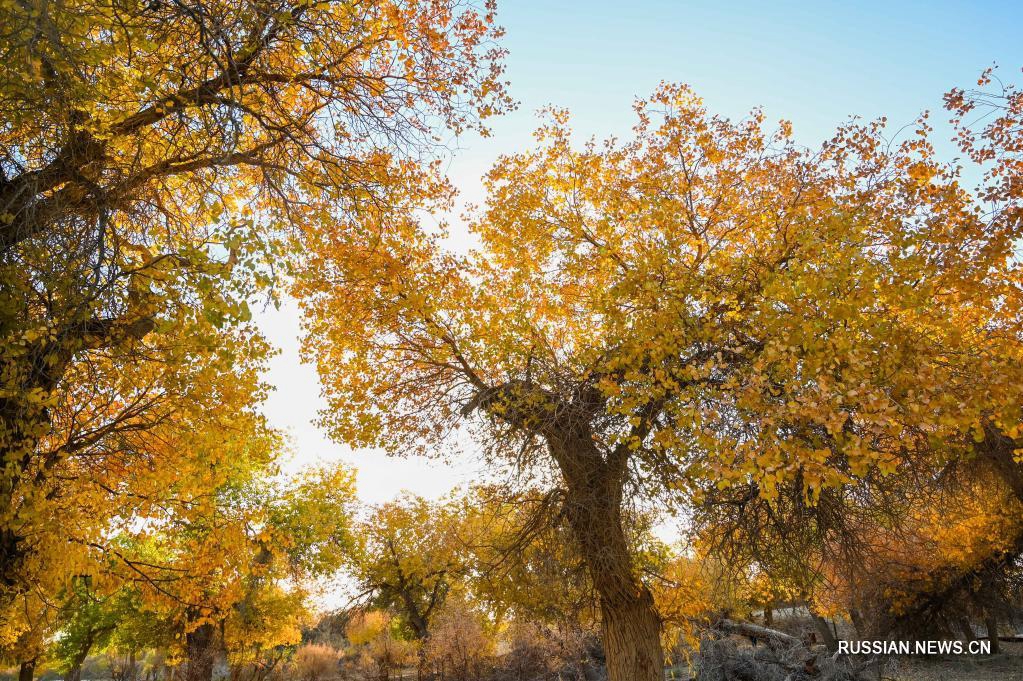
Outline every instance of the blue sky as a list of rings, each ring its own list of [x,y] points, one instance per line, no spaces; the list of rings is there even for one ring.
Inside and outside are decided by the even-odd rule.
[[[942,94],[953,86],[970,86],[985,67],[997,62],[1002,79],[1023,83],[1023,2],[671,2],[664,0],[605,1],[499,0],[498,18],[508,31],[504,44],[509,50],[507,75],[520,109],[493,122],[491,139],[468,137],[457,142],[461,148],[446,167],[465,201],[481,203],[480,177],[499,155],[528,147],[537,109],[549,103],[572,110],[576,132],[586,136],[627,135],[633,122],[632,99],[649,93],[663,80],[689,83],[704,98],[710,111],[739,118],[755,106],[762,106],[770,120],[791,119],[796,139],[811,147],[830,135],[836,125],[854,115],[871,118],[886,114],[893,130],[912,122],[921,110],[930,109],[938,123],[948,117],[940,110]],[[265,407],[273,423],[291,432],[296,453],[289,469],[317,461],[342,461],[357,467],[360,497],[377,504],[406,489],[433,497],[479,476],[479,470],[471,458],[450,463],[391,459],[375,452],[355,452],[327,441],[312,422],[322,404],[314,369],[298,362],[298,315],[293,305],[285,305],[281,311],[267,311],[257,318],[268,337],[282,349],[266,377],[277,388]]]

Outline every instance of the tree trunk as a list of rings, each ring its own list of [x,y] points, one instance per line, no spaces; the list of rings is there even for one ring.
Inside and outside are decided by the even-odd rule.
[[[652,595],[636,574],[622,522],[621,507],[625,466],[606,462],[584,429],[548,438],[552,453],[559,464],[568,488],[566,509],[569,523],[578,542],[600,600],[603,636],[609,681],[663,681],[664,660],[660,639],[661,622],[655,608]]]
[[[601,607],[604,641],[606,650],[609,681],[660,681],[663,675],[663,655],[660,638],[661,622],[654,608],[652,596],[645,586],[640,586],[640,591],[629,593],[635,586],[624,584],[617,597],[601,594]]]
[[[998,636],[997,618],[993,615],[988,615],[985,619],[985,625],[988,639],[990,642],[990,654],[1000,654],[1000,646]]]
[[[137,674],[136,651],[131,649],[128,659],[125,672],[125,679],[128,681],[137,681]]]
[[[89,650],[92,646],[91,641],[86,648],[84,645],[76,654],[69,669],[66,677],[68,681],[81,681],[82,667],[86,658],[87,658]]]
[[[36,658],[32,658],[34,659],[22,661],[20,665],[18,681],[33,681],[36,663]]]
[[[867,627],[860,612],[857,608],[851,608],[849,612],[850,614],[850,618],[858,636],[862,638],[866,636],[867,630],[866,632]]]
[[[773,627],[773,611],[772,604],[768,603],[770,604],[765,605],[764,612],[763,620],[766,627]]]
[[[974,632],[968,618],[964,616],[959,618],[958,623],[965,640],[968,642],[976,641]]]
[[[808,609],[816,629],[821,636],[828,650],[834,652],[838,650],[838,642],[834,632],[828,624],[827,620],[811,610]]]
[[[185,681],[212,681],[214,664],[216,631],[213,623],[206,622],[186,635],[186,650],[187,660]]]
[[[67,675],[67,681],[81,681],[81,677],[82,667],[93,647],[97,636],[105,631],[109,631],[109,629],[91,629],[86,636],[71,662]]]
[[[993,470],[1009,487],[1013,492],[1017,499],[1023,502],[1023,466],[1015,459],[1016,442],[989,424],[985,429],[985,441],[978,446],[982,458],[986,459]]]

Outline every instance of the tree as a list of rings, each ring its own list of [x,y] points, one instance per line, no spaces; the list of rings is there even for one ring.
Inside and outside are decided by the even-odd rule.
[[[501,159],[486,179],[490,198],[471,223],[480,247],[464,255],[446,251],[438,237],[402,220],[366,222],[361,232],[319,235],[297,289],[312,320],[306,346],[318,361],[330,407],[323,420],[336,438],[353,444],[381,446],[393,453],[429,450],[465,421],[493,455],[557,474],[566,491],[566,514],[600,600],[610,680],[652,681],[661,677],[660,621],[649,590],[638,574],[621,522],[625,486],[699,502],[699,482],[752,485],[758,498],[774,499],[783,484],[794,480],[808,504],[826,489],[874,470],[886,473],[911,456],[940,460],[968,454],[987,426],[1013,430],[1020,414],[1019,272],[1012,257],[1019,224],[976,211],[973,198],[957,181],[957,169],[935,161],[925,117],[909,140],[894,145],[884,138],[884,122],[845,125],[816,152],[795,145],[785,122],[776,133],[766,133],[760,112],[736,123],[709,115],[689,88],[667,85],[639,105],[634,140],[572,147],[566,114],[556,111],[537,133],[537,149]]]
[[[380,506],[360,528],[361,547],[354,555],[353,570],[360,587],[371,594],[376,605],[400,614],[400,620],[415,639],[422,641],[429,636],[431,619],[443,604],[450,588],[467,570],[467,556],[458,538],[459,525],[462,521],[457,505],[453,500],[435,504],[420,497],[408,495]]]
[[[140,433],[191,408],[211,412],[239,373],[243,383],[264,352],[246,326],[250,302],[298,250],[296,223],[338,226],[374,203],[440,185],[414,178],[435,175],[428,162],[439,143],[435,133],[482,127],[482,120],[507,106],[492,3],[301,0],[159,2],[124,0],[102,3],[73,1],[57,5],[17,2],[0,7],[0,130],[0,455],[0,601],[4,618],[17,595],[37,590],[56,594],[76,568],[40,555],[71,540],[97,541],[111,512],[103,512],[84,536],[69,537],[59,522],[62,504],[85,490],[66,491],[66,482],[148,465],[154,455]]]
[[[486,629],[484,618],[463,599],[458,597],[447,600],[439,610],[430,638],[426,646],[426,660],[440,679],[454,681],[470,681],[480,679],[493,655],[494,643],[493,638]]]
[[[37,668],[45,659],[46,638],[51,634],[53,625],[51,607],[38,599],[22,597],[19,604],[23,614],[22,619],[17,626],[6,632],[8,638],[0,650],[0,654],[4,660],[17,665],[19,681],[33,681]]]
[[[91,579],[85,578],[75,581],[60,614],[61,630],[50,656],[60,664],[65,679],[69,681],[81,681],[82,667],[89,655],[97,649],[105,647],[121,624],[138,605],[138,592],[127,588],[119,590],[105,597],[94,592],[90,585]]]
[[[702,492],[701,529],[713,552],[737,567],[751,565],[825,608],[847,610],[862,636],[888,636],[896,630],[945,635],[959,631],[964,614],[972,612],[977,619],[1000,616],[1019,588],[1019,559],[1023,551],[1023,529],[1016,520],[1018,503],[1023,499],[1023,461],[1013,455],[1020,445],[1011,402],[1001,405],[1007,417],[1000,427],[990,420],[976,424],[955,457],[905,457],[883,475],[878,470],[820,492],[810,505],[796,480],[784,486],[774,501],[759,497],[754,484],[739,484],[717,489],[710,480]],[[981,75],[978,90],[955,89],[946,95],[946,106],[952,113],[960,148],[986,173],[984,184],[975,194],[990,205],[986,218],[996,232],[1012,235],[1020,228],[1020,159],[1023,101],[1012,85],[992,88],[993,76],[990,70]],[[1012,328],[1019,311],[1010,299],[1000,308],[997,299],[991,303],[1001,320],[990,331],[1010,334],[1005,353],[1012,355]],[[1018,280],[1010,279],[1009,288],[1018,288]]]
[[[308,614],[306,601],[308,580],[333,574],[352,551],[351,520],[354,498],[354,476],[342,467],[309,470],[291,480],[280,480],[273,463],[282,444],[276,433],[260,428],[258,421],[234,439],[225,442],[220,433],[194,433],[192,447],[222,446],[223,458],[209,459],[207,478],[199,483],[199,494],[172,497],[156,516],[131,518],[116,541],[110,543],[105,579],[113,584],[130,584],[140,593],[139,609],[148,612],[150,620],[162,622],[165,642],[186,660],[185,677],[191,681],[211,681],[216,656],[224,654],[236,664],[252,664],[265,650],[301,642],[301,629]]]

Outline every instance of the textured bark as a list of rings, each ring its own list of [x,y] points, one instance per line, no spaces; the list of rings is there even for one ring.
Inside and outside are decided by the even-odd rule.
[[[603,622],[603,635],[607,656],[608,681],[659,681],[663,676],[663,653],[660,640],[661,622],[654,608],[652,595],[645,587],[641,587],[641,593],[618,600],[602,596],[601,607]]]
[[[621,511],[625,463],[605,460],[584,428],[575,431],[563,431],[548,439],[567,485],[567,516],[600,599],[603,634],[609,681],[662,681],[664,654],[660,642],[661,622],[655,608],[652,595],[636,574],[622,522]]]
[[[186,648],[187,660],[185,681],[212,681],[215,655],[216,630],[212,623],[206,622],[186,635]]]
[[[834,632],[830,626],[827,620],[811,610],[810,613],[816,629],[821,636],[828,650],[834,652],[838,650],[838,642]]]
[[[990,615],[985,618],[985,625],[988,639],[990,642],[990,652],[993,654],[1000,654],[1000,646],[998,634],[997,619],[994,615]]]

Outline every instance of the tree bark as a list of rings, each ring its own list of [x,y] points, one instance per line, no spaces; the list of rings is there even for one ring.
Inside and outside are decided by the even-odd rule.
[[[976,640],[974,632],[968,618],[964,616],[959,618],[958,622],[961,632],[968,643]]]
[[[81,674],[83,665],[95,643],[97,636],[110,631],[110,628],[100,628],[89,631],[78,651],[75,654],[67,674],[67,681],[81,681]]]
[[[1000,647],[998,635],[997,618],[993,615],[988,615],[985,619],[985,625],[988,639],[990,642],[990,650],[991,654],[1000,654]]]
[[[20,665],[19,672],[18,681],[33,681],[36,663],[36,658],[32,658],[34,659],[22,661]]]
[[[849,612],[850,614],[850,618],[858,636],[862,638],[866,636],[867,630],[866,624],[858,608],[851,608]]]
[[[837,638],[828,623],[827,620],[808,608],[816,629],[821,636],[828,650],[834,652],[838,650],[838,643]]]
[[[662,622],[655,609],[652,595],[636,574],[622,522],[621,507],[625,466],[606,461],[587,434],[588,429],[580,428],[574,433],[561,433],[548,439],[552,453],[560,465],[567,488],[567,516],[600,599],[603,639],[606,655],[609,681],[663,681],[664,659],[660,638]]]
[[[185,681],[212,681],[214,664],[216,631],[213,623],[206,622],[186,635],[186,648],[187,660]]]

